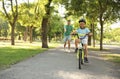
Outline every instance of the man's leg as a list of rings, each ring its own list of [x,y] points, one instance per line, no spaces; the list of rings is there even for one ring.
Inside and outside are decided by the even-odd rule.
[[[64,35],[64,49],[66,49],[67,39],[66,35],[65,37]]]
[[[64,50],[66,47],[66,41],[64,44]]]
[[[68,40],[68,48],[70,51],[70,40]]]
[[[68,40],[68,52],[70,52],[70,40]]]
[[[70,52],[70,46],[71,36],[69,34],[68,39],[68,52]]]

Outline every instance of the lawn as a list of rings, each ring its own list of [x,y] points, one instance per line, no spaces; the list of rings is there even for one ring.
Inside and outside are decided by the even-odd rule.
[[[106,60],[116,63],[120,64],[120,54],[104,54],[102,55],[105,59]]]
[[[110,50],[105,48],[101,51],[104,52],[105,51],[106,53],[106,51],[110,53],[106,54],[101,54],[101,55],[105,60],[109,61],[120,64],[120,54],[115,54],[109,51]],[[94,51],[100,51],[99,47],[95,47],[95,48],[91,46],[89,46],[88,49]]]
[[[47,50],[49,49],[41,48],[41,43],[39,42],[35,42],[31,44],[26,42],[18,42],[14,45],[16,46],[11,46],[9,42],[0,42],[0,69],[8,68],[9,67],[14,64],[26,59],[27,59],[36,55],[37,54],[41,53],[46,50]],[[57,44],[59,43],[52,43],[48,45],[51,47],[49,48],[53,48],[59,45]]]

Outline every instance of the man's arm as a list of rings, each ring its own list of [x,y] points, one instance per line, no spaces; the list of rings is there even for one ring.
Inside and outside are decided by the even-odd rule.
[[[66,26],[64,26],[64,32],[66,32]]]

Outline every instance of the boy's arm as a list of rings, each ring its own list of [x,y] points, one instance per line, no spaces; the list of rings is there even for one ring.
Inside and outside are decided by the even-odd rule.
[[[85,35],[92,36],[93,35],[87,27],[87,32],[89,32]]]
[[[87,34],[86,35],[90,36],[94,35],[90,32]]]

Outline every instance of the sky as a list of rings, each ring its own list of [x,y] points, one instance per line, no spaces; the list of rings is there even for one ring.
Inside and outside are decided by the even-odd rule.
[[[120,21],[116,22],[118,23],[114,23],[111,25],[109,26],[113,29],[116,28],[120,28]]]

